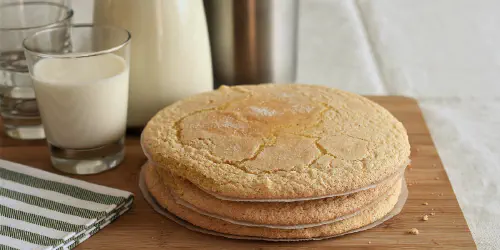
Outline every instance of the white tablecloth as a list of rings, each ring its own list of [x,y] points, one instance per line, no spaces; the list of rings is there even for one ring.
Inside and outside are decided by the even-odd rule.
[[[298,82],[322,84],[362,94],[381,95],[404,95],[414,97],[418,99],[446,170],[477,245],[481,249],[500,249],[500,49],[500,1],[495,0],[300,0]],[[84,0],[73,0],[76,22],[91,22],[91,2]]]

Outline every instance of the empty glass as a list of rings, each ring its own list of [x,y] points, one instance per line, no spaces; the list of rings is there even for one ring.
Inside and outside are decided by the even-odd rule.
[[[5,133],[10,137],[18,139],[41,139],[45,138],[44,130],[40,118],[32,85],[32,81],[28,73],[28,68],[25,61],[22,42],[28,36],[43,29],[58,26],[68,26],[73,15],[73,11],[64,5],[52,2],[29,2],[17,1],[8,3],[3,2],[0,6],[0,115],[2,119]]]

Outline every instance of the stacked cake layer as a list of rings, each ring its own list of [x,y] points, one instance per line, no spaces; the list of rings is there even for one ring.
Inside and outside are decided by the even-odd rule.
[[[142,135],[142,146],[150,161],[145,167],[144,174],[147,189],[157,202],[171,213],[196,226],[216,232],[231,235],[275,239],[309,239],[324,238],[346,233],[379,221],[393,210],[405,188],[402,179],[402,171],[408,163],[409,149],[408,137],[402,124],[387,111],[378,105],[360,96],[334,89],[319,86],[282,84],[253,86],[225,87],[180,101],[162,110],[149,122]]]

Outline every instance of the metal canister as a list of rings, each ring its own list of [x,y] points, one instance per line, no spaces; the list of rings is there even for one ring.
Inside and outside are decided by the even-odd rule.
[[[210,38],[214,76],[215,87],[222,85],[256,84],[273,82],[277,83],[294,82],[296,77],[297,51],[298,0],[204,0]]]

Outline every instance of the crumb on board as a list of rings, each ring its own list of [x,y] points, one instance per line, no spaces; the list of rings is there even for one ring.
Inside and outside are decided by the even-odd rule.
[[[432,167],[436,167],[438,165],[436,164],[432,164]]]
[[[425,205],[426,206],[430,204],[427,202],[425,202],[421,205]]]
[[[423,221],[428,221],[429,217],[428,215],[424,215],[422,218]]]
[[[373,242],[369,241],[368,240],[368,244],[371,244]]]
[[[439,180],[440,178],[439,177],[435,177],[435,180]]]
[[[434,210],[434,208],[431,208],[431,210]]]
[[[434,195],[434,193],[431,193],[431,195]]]
[[[435,215],[435,212],[431,212],[430,215],[433,216]]]
[[[410,183],[409,182],[408,186],[412,186],[414,184]]]
[[[440,193],[439,196],[443,196],[443,193]]]
[[[414,235],[418,235],[419,234],[419,230],[415,228],[413,228],[409,230],[408,233]]]
[[[420,148],[416,148],[416,151],[419,152],[420,152]]]

